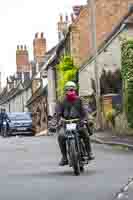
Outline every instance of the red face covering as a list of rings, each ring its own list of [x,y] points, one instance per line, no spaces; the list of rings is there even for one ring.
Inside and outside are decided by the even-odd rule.
[[[76,100],[77,99],[77,95],[75,90],[69,90],[68,92],[67,90],[66,96],[68,101],[72,102]]]

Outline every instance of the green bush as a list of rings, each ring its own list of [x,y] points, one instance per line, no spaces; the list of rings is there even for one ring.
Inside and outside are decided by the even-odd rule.
[[[122,77],[124,86],[124,90],[125,108],[126,113],[128,122],[130,128],[133,128],[133,37],[131,40],[131,38],[129,39],[124,39],[124,40],[122,44]]]
[[[61,99],[64,95],[64,87],[66,83],[66,82],[70,81],[74,81],[74,82],[78,83],[78,67],[75,66],[73,60],[71,56],[70,56],[67,55],[62,57],[60,62],[58,66],[57,67],[57,78],[58,76],[57,85],[57,93],[58,99]]]

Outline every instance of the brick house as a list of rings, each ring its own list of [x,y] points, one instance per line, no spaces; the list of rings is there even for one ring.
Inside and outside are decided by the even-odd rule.
[[[70,44],[71,48],[71,54],[75,60],[75,64],[79,65],[80,66],[85,62],[86,62],[92,53],[91,34],[91,15],[90,4],[89,0],[88,1],[87,5],[83,6],[81,6],[79,13],[73,20],[72,24],[70,25],[71,27],[70,36],[71,40]],[[132,0],[103,0],[96,0],[96,27],[97,33],[96,31],[97,43],[98,48],[101,44],[113,30],[114,28],[128,12],[129,9],[132,9]]]
[[[47,79],[48,74],[46,70],[47,65],[50,63],[55,51],[55,47],[53,47],[53,48],[46,52],[45,53],[45,54],[39,65],[36,64],[36,72],[33,77],[32,80],[32,94],[31,98],[27,101],[27,106],[29,110],[30,111],[32,112],[33,126],[35,130],[36,134],[37,133],[44,131],[45,131],[45,134],[47,134],[47,128],[48,114],[49,108],[51,105],[51,101],[49,101],[48,94],[48,77]],[[52,81],[50,78],[51,81],[50,84]]]
[[[121,40],[124,35],[130,36],[133,37],[133,12],[131,9],[114,28],[112,32],[108,35],[98,49],[97,62],[98,67],[99,71],[98,70],[99,77],[100,79],[103,70],[108,71],[106,72],[111,71],[111,73],[113,73],[121,69]],[[79,80],[80,88],[79,93],[80,91],[80,96],[85,97],[90,95],[93,91],[92,79],[93,80],[95,80],[94,69],[94,56],[93,56],[87,60],[86,63],[81,66],[79,74]]]
[[[56,93],[56,80],[58,79],[58,75],[56,73],[56,66],[59,62],[61,55],[68,54],[72,56],[74,60],[75,65],[79,66],[80,68],[88,59],[88,58],[92,56],[91,31],[91,26],[90,22],[91,18],[90,5],[89,0],[86,5],[78,7],[78,12],[71,15],[71,22],[66,15],[65,21],[61,15],[58,24],[58,32],[59,44],[56,49],[56,54],[54,62],[49,65],[48,70],[48,80],[50,80],[50,83],[48,85],[48,96],[52,96],[53,96],[53,107],[51,112],[53,115],[55,105]],[[124,16],[128,15],[128,9],[132,10],[132,0],[126,0],[128,1],[122,0],[109,0],[111,1],[105,0],[96,0],[96,16],[97,42],[97,46],[100,47],[100,46],[106,39],[114,29],[114,27],[118,24],[119,24],[123,17]],[[85,72],[84,75],[87,79],[88,73]],[[83,79],[80,83],[83,82],[84,78]],[[50,91],[50,95],[49,95],[49,91]]]

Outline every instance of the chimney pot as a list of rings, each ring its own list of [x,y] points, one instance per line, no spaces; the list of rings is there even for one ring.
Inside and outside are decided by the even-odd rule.
[[[41,38],[44,38],[44,34],[45,33],[41,32]]]
[[[65,20],[66,18],[66,22],[68,22],[69,18],[68,20],[68,15],[66,15]]]
[[[24,46],[24,50],[27,50],[27,48],[25,44]]]
[[[63,22],[63,17],[61,13],[60,16],[60,22]]]
[[[38,38],[38,31],[35,35],[35,38]]]
[[[19,45],[17,45],[17,50],[19,50]]]
[[[21,50],[23,50],[23,45],[21,45]]]

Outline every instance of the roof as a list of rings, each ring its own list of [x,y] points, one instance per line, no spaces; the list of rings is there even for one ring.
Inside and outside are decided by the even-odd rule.
[[[126,25],[129,21],[128,22],[129,17],[133,14],[133,10],[129,10],[127,13],[114,28],[110,34],[109,32],[109,34],[101,44],[98,49],[97,55],[95,56],[96,55],[90,55],[89,59],[84,63],[83,64],[80,69],[80,71],[83,71],[87,64],[92,62],[96,56],[98,56],[101,52],[105,50],[110,43],[111,43],[113,39],[117,37],[125,27]]]
[[[71,26],[69,26],[68,30],[65,36],[55,47],[49,59],[49,61],[46,66],[45,69],[45,70],[49,70],[48,69],[52,64],[53,63],[56,61],[58,62],[58,57],[59,51],[63,48],[67,38],[70,32],[70,30]]]
[[[21,93],[29,88],[30,88],[32,82],[30,81],[32,80],[25,80],[24,83],[20,82],[17,86],[16,88],[12,88],[8,93],[7,86],[0,95],[0,105],[4,104],[18,95],[21,94]]]

